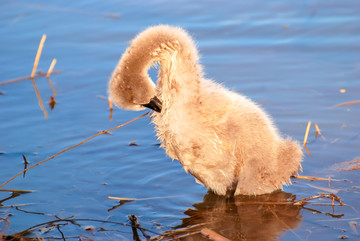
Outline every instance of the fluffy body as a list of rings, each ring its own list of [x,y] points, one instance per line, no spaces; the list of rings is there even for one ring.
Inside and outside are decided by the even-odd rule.
[[[290,138],[283,138],[268,115],[255,103],[246,97],[225,88],[209,79],[205,79],[199,60],[197,49],[192,39],[187,32],[180,28],[162,25],[149,28],[141,33],[132,41],[130,46],[123,55],[112,76],[109,85],[109,94],[115,104],[124,109],[137,110],[145,109],[141,104],[147,104],[155,94],[162,103],[161,113],[156,112],[152,113],[152,120],[155,125],[158,137],[167,153],[171,158],[179,160],[186,172],[191,173],[201,183],[218,195],[236,195],[240,194],[253,195],[268,193],[281,188],[284,184],[291,183],[290,176],[297,173],[301,168],[302,151],[298,143]],[[157,85],[152,82],[147,73],[148,69],[155,63],[160,63]]]

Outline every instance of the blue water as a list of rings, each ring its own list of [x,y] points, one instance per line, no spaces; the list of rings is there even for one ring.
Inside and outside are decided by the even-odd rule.
[[[2,0],[0,13],[0,82],[30,75],[40,39],[43,34],[48,34],[37,70],[47,71],[53,58],[58,59],[54,70],[62,70],[60,74],[52,75],[51,79],[57,91],[55,108],[51,111],[47,103],[53,94],[45,77],[35,79],[48,114],[46,120],[38,102],[31,80],[0,86],[0,183],[4,182],[24,168],[23,153],[32,165],[103,130],[111,128],[145,113],[115,109],[110,122],[107,99],[107,82],[128,42],[140,31],[151,25],[166,24],[180,26],[188,30],[197,42],[206,76],[257,101],[271,114],[282,132],[302,142],[308,120],[318,124],[325,138],[315,138],[314,124],[310,131],[308,148],[311,156],[305,155],[302,175],[349,180],[341,182],[314,181],[296,180],[295,184],[284,188],[284,192],[255,199],[279,201],[294,195],[299,199],[323,192],[319,187],[331,188],[347,206],[334,208],[334,215],[345,214],[339,219],[323,213],[333,213],[331,206],[306,206],[322,213],[286,206],[242,205],[243,197],[230,205],[217,197],[209,196],[205,188],[195,183],[193,177],[185,173],[177,161],[172,162],[158,146],[153,127],[148,116],[106,135],[102,135],[51,160],[29,171],[2,188],[37,191],[1,201],[11,196],[11,192],[0,192],[0,217],[5,219],[10,213],[8,234],[16,233],[38,224],[59,218],[89,219],[98,221],[78,221],[81,227],[69,223],[59,227],[66,237],[77,237],[81,234],[96,240],[132,240],[131,227],[107,222],[98,222],[110,218],[113,222],[127,223],[129,214],[136,214],[145,228],[158,233],[200,224],[232,239],[273,240],[337,240],[342,234],[354,240],[359,238],[360,226],[359,170],[343,172],[331,168],[334,164],[352,160],[360,155],[360,104],[334,108],[336,104],[360,99],[360,4],[357,0],[341,1],[302,1],[298,2],[278,1],[231,1],[147,1],[34,1]],[[135,198],[161,197],[157,199],[129,202],[110,211],[119,202],[107,199],[108,196]],[[29,236],[61,237],[61,233],[55,229],[44,234],[35,229]],[[94,226],[95,232],[87,232],[83,228],[89,225]],[[317,202],[330,204],[331,200],[324,199]],[[134,140],[139,146],[128,146]],[[19,210],[10,205],[22,205]],[[0,220],[0,228],[7,225]],[[199,235],[188,238],[200,239]],[[99,231],[100,227],[110,231]]]

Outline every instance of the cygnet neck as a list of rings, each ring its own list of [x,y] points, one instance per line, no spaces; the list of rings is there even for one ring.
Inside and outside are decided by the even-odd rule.
[[[131,46],[126,50],[113,74],[110,88],[110,92],[114,89],[118,90],[120,94],[113,93],[114,101],[127,98],[121,102],[127,102],[134,106],[147,103],[156,94],[163,102],[170,98],[166,96],[182,92],[182,90],[190,91],[198,88],[199,80],[202,75],[202,70],[198,62],[199,57],[194,43],[190,36],[185,31],[180,28],[176,28],[165,25],[162,25],[150,28],[141,33],[131,42]],[[158,76],[157,87],[155,91],[155,86],[148,74],[148,69],[156,63],[160,64]],[[136,107],[131,108],[126,108],[126,103],[115,103],[123,108],[136,110]]]

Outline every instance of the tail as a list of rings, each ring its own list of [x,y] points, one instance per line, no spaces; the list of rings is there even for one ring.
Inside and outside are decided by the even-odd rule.
[[[144,109],[143,104],[149,103],[150,99],[156,95],[155,85],[149,76],[147,72],[150,67],[158,61],[160,64],[159,77],[161,73],[170,72],[164,67],[171,68],[175,68],[172,64],[175,58],[184,60],[181,65],[177,65],[176,68],[183,72],[202,73],[200,68],[197,64],[199,59],[196,47],[192,39],[187,32],[180,28],[166,25],[161,25],[148,28],[142,32],[131,41],[131,45],[123,55],[113,73],[109,83],[109,94],[113,102],[118,106],[125,109],[134,110],[140,110]],[[171,80],[157,82],[159,87],[170,84],[176,85],[176,83],[171,83]],[[184,61],[193,64],[183,64]]]
[[[283,178],[289,183],[291,182],[290,179],[291,176],[295,175],[300,171],[302,171],[301,160],[302,162],[303,153],[301,148],[299,144],[295,141],[290,138],[286,138],[283,142],[280,148],[278,156],[278,170],[279,176]]]

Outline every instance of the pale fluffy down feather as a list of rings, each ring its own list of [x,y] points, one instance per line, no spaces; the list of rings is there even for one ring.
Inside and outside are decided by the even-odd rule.
[[[162,102],[162,111],[152,113],[152,120],[155,125],[158,137],[167,153],[171,158],[179,160],[186,171],[191,173],[198,181],[217,194],[230,196],[239,194],[254,195],[268,193],[281,188],[285,184],[290,183],[290,176],[296,174],[301,168],[302,151],[298,143],[290,138],[283,139],[270,117],[255,103],[246,97],[226,89],[213,81],[204,78],[196,47],[192,39],[187,32],[180,28],[163,25],[148,28],[142,32],[132,41],[130,46],[123,55],[112,76],[109,85],[109,94],[115,104],[124,109],[139,110],[155,96]],[[155,63],[159,63],[160,67],[156,86],[149,77],[147,71]]]

